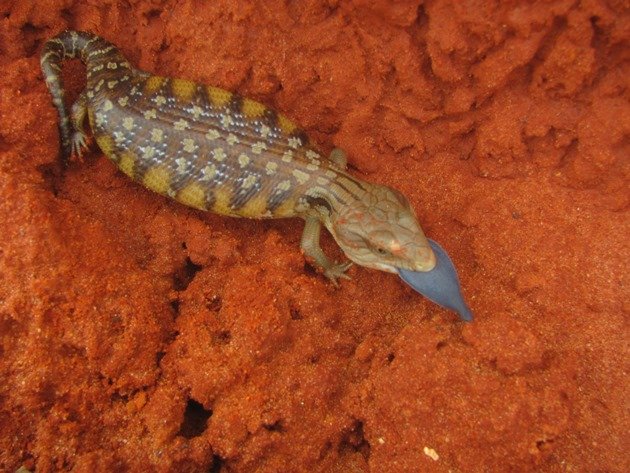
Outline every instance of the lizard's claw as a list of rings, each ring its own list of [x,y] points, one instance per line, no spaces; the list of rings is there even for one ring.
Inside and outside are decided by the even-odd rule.
[[[73,134],[71,142],[71,155],[77,159],[81,160],[83,154],[88,148],[88,144],[87,137],[85,133],[76,130]]]
[[[344,279],[349,280],[352,278],[345,272],[354,264],[351,262],[346,262],[344,263],[336,263],[332,265],[324,270],[324,274],[331,282],[335,287],[339,287],[338,279]]]

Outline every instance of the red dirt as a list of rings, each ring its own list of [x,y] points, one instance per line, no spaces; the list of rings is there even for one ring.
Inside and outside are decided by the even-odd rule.
[[[311,0],[299,2],[163,1],[89,2],[22,0],[0,5],[0,226],[0,471],[13,471],[22,465],[37,471],[246,471],[630,472],[628,382],[630,105],[630,18],[625,2],[600,0],[528,2],[468,1]],[[95,149],[61,176],[54,174],[58,145],[56,118],[37,60],[42,42],[65,28],[89,30],[115,42],[133,63],[147,70],[228,88],[260,100],[296,119],[326,151],[336,145],[347,149],[355,174],[399,188],[415,206],[426,233],[443,244],[455,261],[476,320],[470,326],[416,294],[393,275],[354,267],[338,291],[304,265],[298,246],[302,226],[297,220],[266,222],[229,219],[184,208],[132,183]],[[83,68],[71,63],[66,66],[67,85],[75,98],[84,83]],[[329,237],[326,250],[341,256]]]

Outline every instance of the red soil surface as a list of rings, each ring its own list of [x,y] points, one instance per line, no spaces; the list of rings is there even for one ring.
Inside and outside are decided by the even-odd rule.
[[[630,472],[628,379],[630,105],[630,21],[626,2],[596,0],[547,2],[332,0],[233,2],[168,1],[96,2],[5,0],[0,8],[0,471],[12,471],[21,466],[38,471],[127,471],[526,472]],[[455,261],[476,321],[468,325],[416,294],[393,275],[355,267],[337,291],[303,262],[298,246],[302,223],[292,220],[265,222],[230,219],[191,210],[130,183],[96,148],[62,174],[57,174],[57,118],[37,63],[42,42],[65,28],[93,31],[116,43],[133,63],[146,70],[220,86],[263,101],[297,120],[326,152],[336,145],[346,149],[356,175],[399,188],[413,203],[427,234],[443,244]],[[69,62],[65,71],[70,95],[76,98],[85,81],[83,66]],[[342,257],[330,238],[325,239],[326,251]]]

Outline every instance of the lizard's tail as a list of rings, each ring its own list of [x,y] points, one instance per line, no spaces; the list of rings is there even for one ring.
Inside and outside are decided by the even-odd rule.
[[[65,31],[47,41],[44,46],[40,58],[40,65],[48,88],[53,98],[53,103],[57,110],[59,117],[60,149],[62,159],[66,162],[70,157],[71,152],[72,128],[69,115],[64,101],[65,95],[61,73],[61,63],[66,59],[78,58],[87,64],[91,54],[107,50],[109,48],[115,49],[113,45],[102,38],[90,33],[74,31]]]

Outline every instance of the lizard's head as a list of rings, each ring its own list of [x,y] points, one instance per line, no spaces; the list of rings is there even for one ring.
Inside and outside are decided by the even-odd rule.
[[[332,215],[327,226],[337,242],[349,259],[359,265],[384,271],[396,273],[398,268],[414,271],[426,272],[434,268],[436,264],[435,255],[416,218],[413,211],[406,198],[397,191],[387,187],[370,184],[361,198],[341,208]]]

